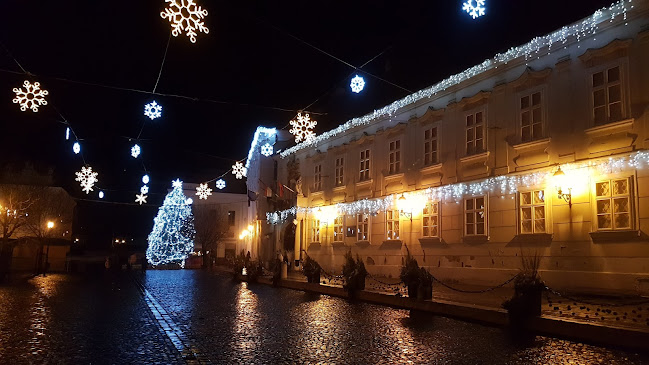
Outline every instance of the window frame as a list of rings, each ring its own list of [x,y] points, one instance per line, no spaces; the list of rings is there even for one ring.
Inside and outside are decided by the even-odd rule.
[[[422,227],[421,236],[423,238],[440,238],[441,226],[441,202],[437,201],[438,202],[427,202],[426,205],[422,211],[422,219],[421,223]],[[437,224],[434,226],[429,225],[427,227],[424,222],[426,217],[430,218],[431,217],[437,217]],[[437,235],[427,235],[423,232],[425,232],[426,227],[430,228],[435,226],[437,229]],[[430,207],[435,206],[437,207],[436,213],[433,214],[430,209],[429,211],[430,213],[426,214],[426,208]]]
[[[400,213],[398,209],[390,209],[385,211],[385,236],[387,240],[400,240]],[[396,235],[394,234],[396,231]]]
[[[540,86],[542,87],[531,88],[517,94],[518,126],[518,137],[521,143],[534,142],[543,139],[548,135],[547,126],[548,126],[547,119],[546,105],[547,105],[546,86]],[[529,138],[525,139],[523,135],[523,112],[530,112],[530,121],[529,125],[530,131]],[[535,109],[539,109],[541,121],[540,123],[533,123],[533,113]],[[536,93],[540,94],[540,103],[537,108],[533,106],[533,97]],[[534,124],[540,124],[541,132],[539,136],[533,136]],[[529,105],[527,108],[523,108],[522,103],[522,98],[529,97]]]
[[[313,186],[314,192],[322,191],[322,164],[317,164],[315,165],[314,166],[314,179]]]
[[[551,234],[551,225],[551,193],[549,196],[547,187],[531,187],[527,189],[522,189],[517,191],[517,231],[519,235]],[[534,218],[534,208],[543,206],[544,210],[544,232],[536,232],[534,223],[537,219]],[[530,198],[533,199],[534,194],[539,191],[543,191],[544,197],[543,204],[534,204],[533,200],[528,204],[523,205],[521,195],[525,193],[531,193]],[[523,232],[523,216],[522,209],[530,206],[532,215],[530,219],[531,223],[531,232]]]
[[[357,241],[370,241],[371,218],[370,214],[358,213],[356,216],[356,235]],[[361,239],[361,234],[365,235],[365,239]],[[359,220],[360,217],[363,217],[363,219]],[[361,226],[364,229],[360,229]],[[366,223],[364,218],[366,218]]]
[[[489,197],[486,193],[485,195],[481,195],[466,197],[463,198],[463,232],[465,237],[481,237],[483,236],[488,237],[488,201]],[[476,233],[478,225],[477,218],[481,210],[483,213],[482,219],[483,228],[484,232],[480,234]],[[478,199],[483,198],[483,206],[479,209],[475,209],[476,204]],[[473,209],[467,209],[467,200],[473,200]],[[469,213],[473,214],[473,218],[474,222],[470,223],[467,220],[467,214]],[[473,224],[473,233],[468,233],[467,228],[469,224]]]
[[[631,174],[618,174],[605,176],[601,176],[599,179],[593,180],[592,187],[592,198],[593,203],[592,207],[593,215],[593,232],[617,232],[632,231],[636,230],[638,226],[637,197],[637,176],[632,172]],[[611,201],[611,207],[613,207],[613,201],[625,196],[628,196],[629,227],[621,228],[615,228],[615,212],[612,211],[609,213],[611,217],[611,228],[600,228],[599,225],[598,201],[607,200]],[[612,191],[607,198],[598,197],[597,192],[597,185],[603,182],[609,182],[609,184],[617,180],[627,180],[628,188],[628,194],[623,194],[613,195]]]
[[[464,148],[465,156],[469,156],[478,155],[487,151],[487,108],[481,108],[464,114],[464,134],[463,138],[464,142]],[[480,138],[482,142],[479,151],[477,148],[477,142],[478,140],[476,131],[478,126],[482,127],[482,134]],[[468,136],[469,130],[473,130],[473,139],[471,140],[473,144],[473,151],[469,152],[469,142]],[[481,112],[482,118],[481,123],[475,123],[476,115],[480,114]],[[471,126],[467,125],[469,117],[473,117]]]
[[[402,157],[401,143],[401,139],[399,138],[393,140],[388,143],[388,175],[392,175],[401,173]]]
[[[334,167],[335,171],[334,176],[334,186],[336,187],[343,186],[344,184],[344,156],[339,156],[341,157],[336,158]]]
[[[439,129],[440,131],[439,125],[429,125],[424,128],[424,134],[423,132],[424,141],[423,146],[424,166],[429,166],[434,165],[439,163],[440,159],[439,158],[440,146]],[[431,148],[427,153],[426,148],[430,142]],[[430,136],[428,139],[426,134],[430,132]],[[433,138],[433,129],[435,131],[435,135]],[[434,152],[432,148],[433,144],[435,147]],[[433,155],[436,158],[432,158]]]
[[[371,178],[371,148],[363,148],[359,153],[359,181],[369,181]]]
[[[620,121],[627,119],[629,114],[628,105],[629,95],[626,60],[618,60],[597,66],[588,70],[588,78],[590,105],[591,121],[593,126],[600,126]],[[621,114],[619,118],[611,119],[610,110],[610,98],[609,87],[617,85],[620,85],[620,94]],[[596,120],[595,109],[595,90],[605,90],[605,102],[604,106],[606,115],[606,120],[599,122]],[[619,68],[619,79],[617,84],[609,85],[608,76],[608,71],[617,67]],[[594,87],[593,76],[601,72],[605,79],[603,86]]]
[[[314,217],[311,221],[311,242],[320,242],[321,237],[320,236],[321,232],[320,226],[321,228],[321,223],[319,219],[315,218]]]
[[[345,234],[345,220],[346,216],[344,215],[339,215],[341,216],[337,216],[334,218],[333,229],[333,242],[344,242]],[[337,237],[337,234],[340,234],[340,237]]]

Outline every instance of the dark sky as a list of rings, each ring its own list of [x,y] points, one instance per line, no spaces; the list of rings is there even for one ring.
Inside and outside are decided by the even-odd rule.
[[[487,0],[487,16],[474,20],[461,10],[462,0],[444,1],[229,1],[197,0],[209,13],[205,21],[210,34],[199,33],[196,45],[183,35],[172,39],[156,92],[190,97],[160,96],[69,82],[61,79],[152,92],[158,74],[170,31],[169,22],[158,15],[166,5],[162,0],[95,1],[1,0],[0,7],[0,90],[0,168],[19,167],[27,160],[40,167],[54,167],[57,184],[66,187],[75,196],[84,197],[73,177],[84,161],[71,152],[71,144],[63,139],[65,128],[55,108],[68,120],[81,140],[85,160],[99,173],[100,184],[112,201],[132,202],[143,172],[142,163],[131,158],[128,151],[144,122],[141,159],[152,177],[150,203],[159,204],[173,177],[195,182],[210,179],[228,170],[234,161],[246,157],[253,132],[258,125],[283,128],[296,113],[273,108],[297,110],[319,100],[309,108],[318,122],[317,134],[407,95],[406,91],[364,74],[364,70],[414,92],[505,50],[592,14],[597,8],[610,5],[611,0],[533,1]],[[20,86],[25,77],[8,52],[49,91],[50,104],[37,113],[21,112],[13,100],[12,88]],[[350,92],[348,75],[355,70],[294,39],[291,34],[356,66],[387,50],[358,73],[366,78],[366,90],[359,95]],[[142,113],[143,105],[154,99],[164,107],[163,117],[151,122]]]

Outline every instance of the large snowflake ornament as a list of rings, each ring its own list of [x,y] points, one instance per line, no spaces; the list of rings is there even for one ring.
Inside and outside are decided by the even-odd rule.
[[[360,93],[363,89],[365,85],[365,82],[363,78],[357,75],[353,78],[352,78],[350,86],[352,91],[355,93]]]
[[[479,17],[485,15],[485,0],[467,0],[463,5],[462,9],[468,13],[474,19]]]
[[[157,103],[156,101],[152,101],[152,102],[145,105],[144,110],[144,115],[148,117],[152,120],[161,117],[162,106],[158,104]]]
[[[136,197],[135,202],[140,204],[141,206],[143,203],[147,203],[147,195],[142,193],[143,194],[136,194]]]
[[[200,199],[207,200],[208,196],[212,195],[212,189],[208,187],[209,186],[205,183],[201,183],[196,188],[196,194],[199,198]]]
[[[137,144],[135,144],[131,149],[131,155],[133,158],[137,158],[140,154],[141,153],[141,149],[139,145]]]
[[[203,9],[194,2],[194,0],[166,0],[164,1],[170,4],[160,14],[162,18],[167,19],[172,23],[172,34],[176,37],[184,31],[192,43],[196,43],[197,30],[206,34],[210,33],[209,30],[205,25],[203,18],[208,15],[207,10]]]
[[[296,143],[300,143],[302,141],[309,141],[314,138],[315,138],[315,134],[313,130],[317,124],[317,121],[311,120],[309,115],[307,112],[303,117],[301,112],[299,112],[296,119],[289,122],[293,127],[288,131],[295,136]]]
[[[268,143],[265,143],[261,148],[261,154],[268,157],[269,155],[270,157],[273,153],[273,146]]]
[[[13,100],[13,103],[20,104],[20,110],[23,111],[30,109],[34,112],[38,112],[39,106],[47,105],[45,98],[49,93],[47,90],[40,89],[40,83],[36,82],[32,84],[26,79],[23,84],[24,89],[22,88],[13,88],[13,92],[17,95]]]
[[[88,166],[83,166],[81,171],[75,173],[77,177],[76,177],[75,181],[80,182],[80,187],[81,185],[83,191],[87,194],[91,191],[93,191],[93,187],[96,182],[98,182],[97,175],[98,177],[98,173],[92,171],[92,167]]]
[[[232,167],[232,172],[235,176],[237,179],[241,179],[245,176],[247,175],[247,170],[245,166],[240,162],[236,162]]]
[[[226,184],[224,180],[222,179],[218,179],[215,184],[218,189],[221,190],[225,188],[226,186]]]

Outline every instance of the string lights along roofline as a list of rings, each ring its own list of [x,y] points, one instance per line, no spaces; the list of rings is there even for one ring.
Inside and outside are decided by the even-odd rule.
[[[494,68],[501,64],[505,64],[524,56],[526,60],[540,52],[542,48],[548,47],[550,50],[554,44],[566,44],[571,37],[577,41],[596,32],[600,23],[607,20],[611,22],[621,14],[626,21],[628,11],[633,9],[632,0],[619,0],[610,6],[595,11],[591,16],[544,36],[536,37],[526,44],[510,48],[507,52],[497,54],[492,58],[441,81],[434,85],[416,92],[361,117],[354,118],[335,128],[298,144],[281,152],[280,157],[285,158],[303,149],[311,147],[356,127],[366,125],[382,117],[392,115],[400,109],[441,92]]]

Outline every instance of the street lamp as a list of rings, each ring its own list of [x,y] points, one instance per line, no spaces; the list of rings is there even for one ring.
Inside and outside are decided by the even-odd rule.
[[[47,227],[50,231],[54,226],[54,222],[50,221],[48,221],[47,223]]]
[[[562,199],[568,203],[569,207],[573,206],[572,205],[572,189],[568,183],[568,180],[566,175],[561,169],[559,166],[557,170],[553,175],[554,180],[558,198]],[[567,190],[567,193],[563,192]]]

